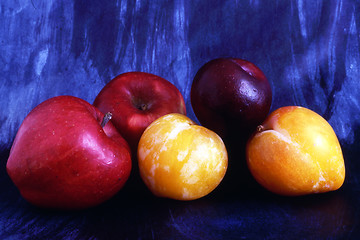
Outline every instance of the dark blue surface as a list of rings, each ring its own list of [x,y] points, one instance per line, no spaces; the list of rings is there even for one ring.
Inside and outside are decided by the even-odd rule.
[[[273,1],[258,0],[208,1],[139,1],[21,0],[1,0],[0,5],[0,134],[1,166],[0,173],[0,239],[280,239],[356,239],[360,237],[360,190],[359,186],[360,168],[359,160],[360,152],[360,1],[281,0]],[[347,172],[345,184],[338,192],[295,198],[279,197],[264,191],[249,180],[238,177],[233,173],[228,176],[216,191],[204,198],[190,202],[181,202],[155,198],[145,191],[126,188],[112,199],[99,207],[79,212],[51,212],[34,208],[23,200],[7,175],[5,169],[8,152],[20,124],[31,109],[48,98],[59,95],[73,95],[91,102],[106,83],[118,74],[129,71],[142,71],[156,74],[174,83],[182,93],[187,104],[188,116],[196,120],[190,105],[189,92],[194,74],[206,62],[217,57],[238,57],[251,61],[261,68],[270,81],[273,91],[272,110],[285,105],[299,105],[312,109],[326,118],[333,127],[342,145]],[[244,161],[242,153],[229,149],[230,161]]]

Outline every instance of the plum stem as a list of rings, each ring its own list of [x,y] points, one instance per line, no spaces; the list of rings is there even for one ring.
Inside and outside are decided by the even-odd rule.
[[[257,126],[257,130],[256,128],[257,132],[261,132],[265,130],[265,127],[262,125]]]
[[[110,112],[109,112],[105,114],[103,118],[101,123],[101,127],[103,127],[110,121],[112,117],[112,113]]]

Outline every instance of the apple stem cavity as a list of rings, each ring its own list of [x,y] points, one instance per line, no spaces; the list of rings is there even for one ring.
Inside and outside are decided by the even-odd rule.
[[[109,112],[105,114],[103,118],[101,123],[101,127],[103,127],[110,121],[112,117],[112,113],[110,112]]]

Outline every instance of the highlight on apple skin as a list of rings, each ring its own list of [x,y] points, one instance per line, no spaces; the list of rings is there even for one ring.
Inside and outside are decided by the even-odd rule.
[[[6,166],[8,174],[24,198],[29,202],[42,208],[65,209],[82,209],[92,207],[100,204],[114,196],[125,184],[129,177],[132,166],[130,148],[127,143],[108,120],[109,114],[105,117],[100,111],[87,102],[79,98],[70,96],[59,96],[46,100],[33,109],[26,117],[22,123],[14,140]]]
[[[257,182],[268,190],[279,195],[294,196],[333,191],[339,189],[343,184],[345,177],[345,166],[341,148],[337,137],[334,131],[328,122],[318,114],[311,110],[303,107],[293,106],[282,107],[272,112],[248,141],[246,151],[247,163],[251,173]]]

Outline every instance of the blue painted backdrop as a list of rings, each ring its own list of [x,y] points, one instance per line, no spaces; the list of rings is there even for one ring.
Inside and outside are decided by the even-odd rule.
[[[360,20],[358,1],[262,1],[258,0],[240,1],[131,1],[92,1],[70,0],[61,1],[17,0],[3,0],[0,4],[0,99],[0,143],[2,148],[9,147],[20,124],[28,112],[39,103],[51,97],[65,94],[77,96],[91,102],[104,85],[118,74],[129,71],[144,71],[159,75],[174,83],[184,95],[190,116],[194,118],[189,101],[189,93],[193,77],[202,64],[216,57],[239,57],[252,61],[264,71],[273,87],[274,95],[272,109],[285,105],[301,105],[312,109],[327,118],[343,143],[351,144],[355,143],[355,132],[359,130],[360,114],[360,89],[359,85],[360,67],[359,34]]]
[[[156,74],[174,83],[182,93],[187,104],[188,115],[195,120],[191,107],[189,93],[194,75],[205,62],[218,57],[237,57],[249,60],[261,68],[270,81],[273,91],[272,110],[285,105],[299,105],[310,108],[325,117],[333,127],[344,149],[346,165],[350,167],[348,182],[357,186],[359,165],[354,162],[358,160],[360,132],[360,2],[353,0],[310,0],[278,0],[274,1],[256,0],[188,1],[184,0],[166,1],[122,0],[96,1],[74,0],[0,0],[0,147],[2,152],[7,152],[23,119],[39,103],[51,97],[61,95],[74,95],[92,103],[95,97],[105,84],[118,74],[129,71],[142,71]]]

